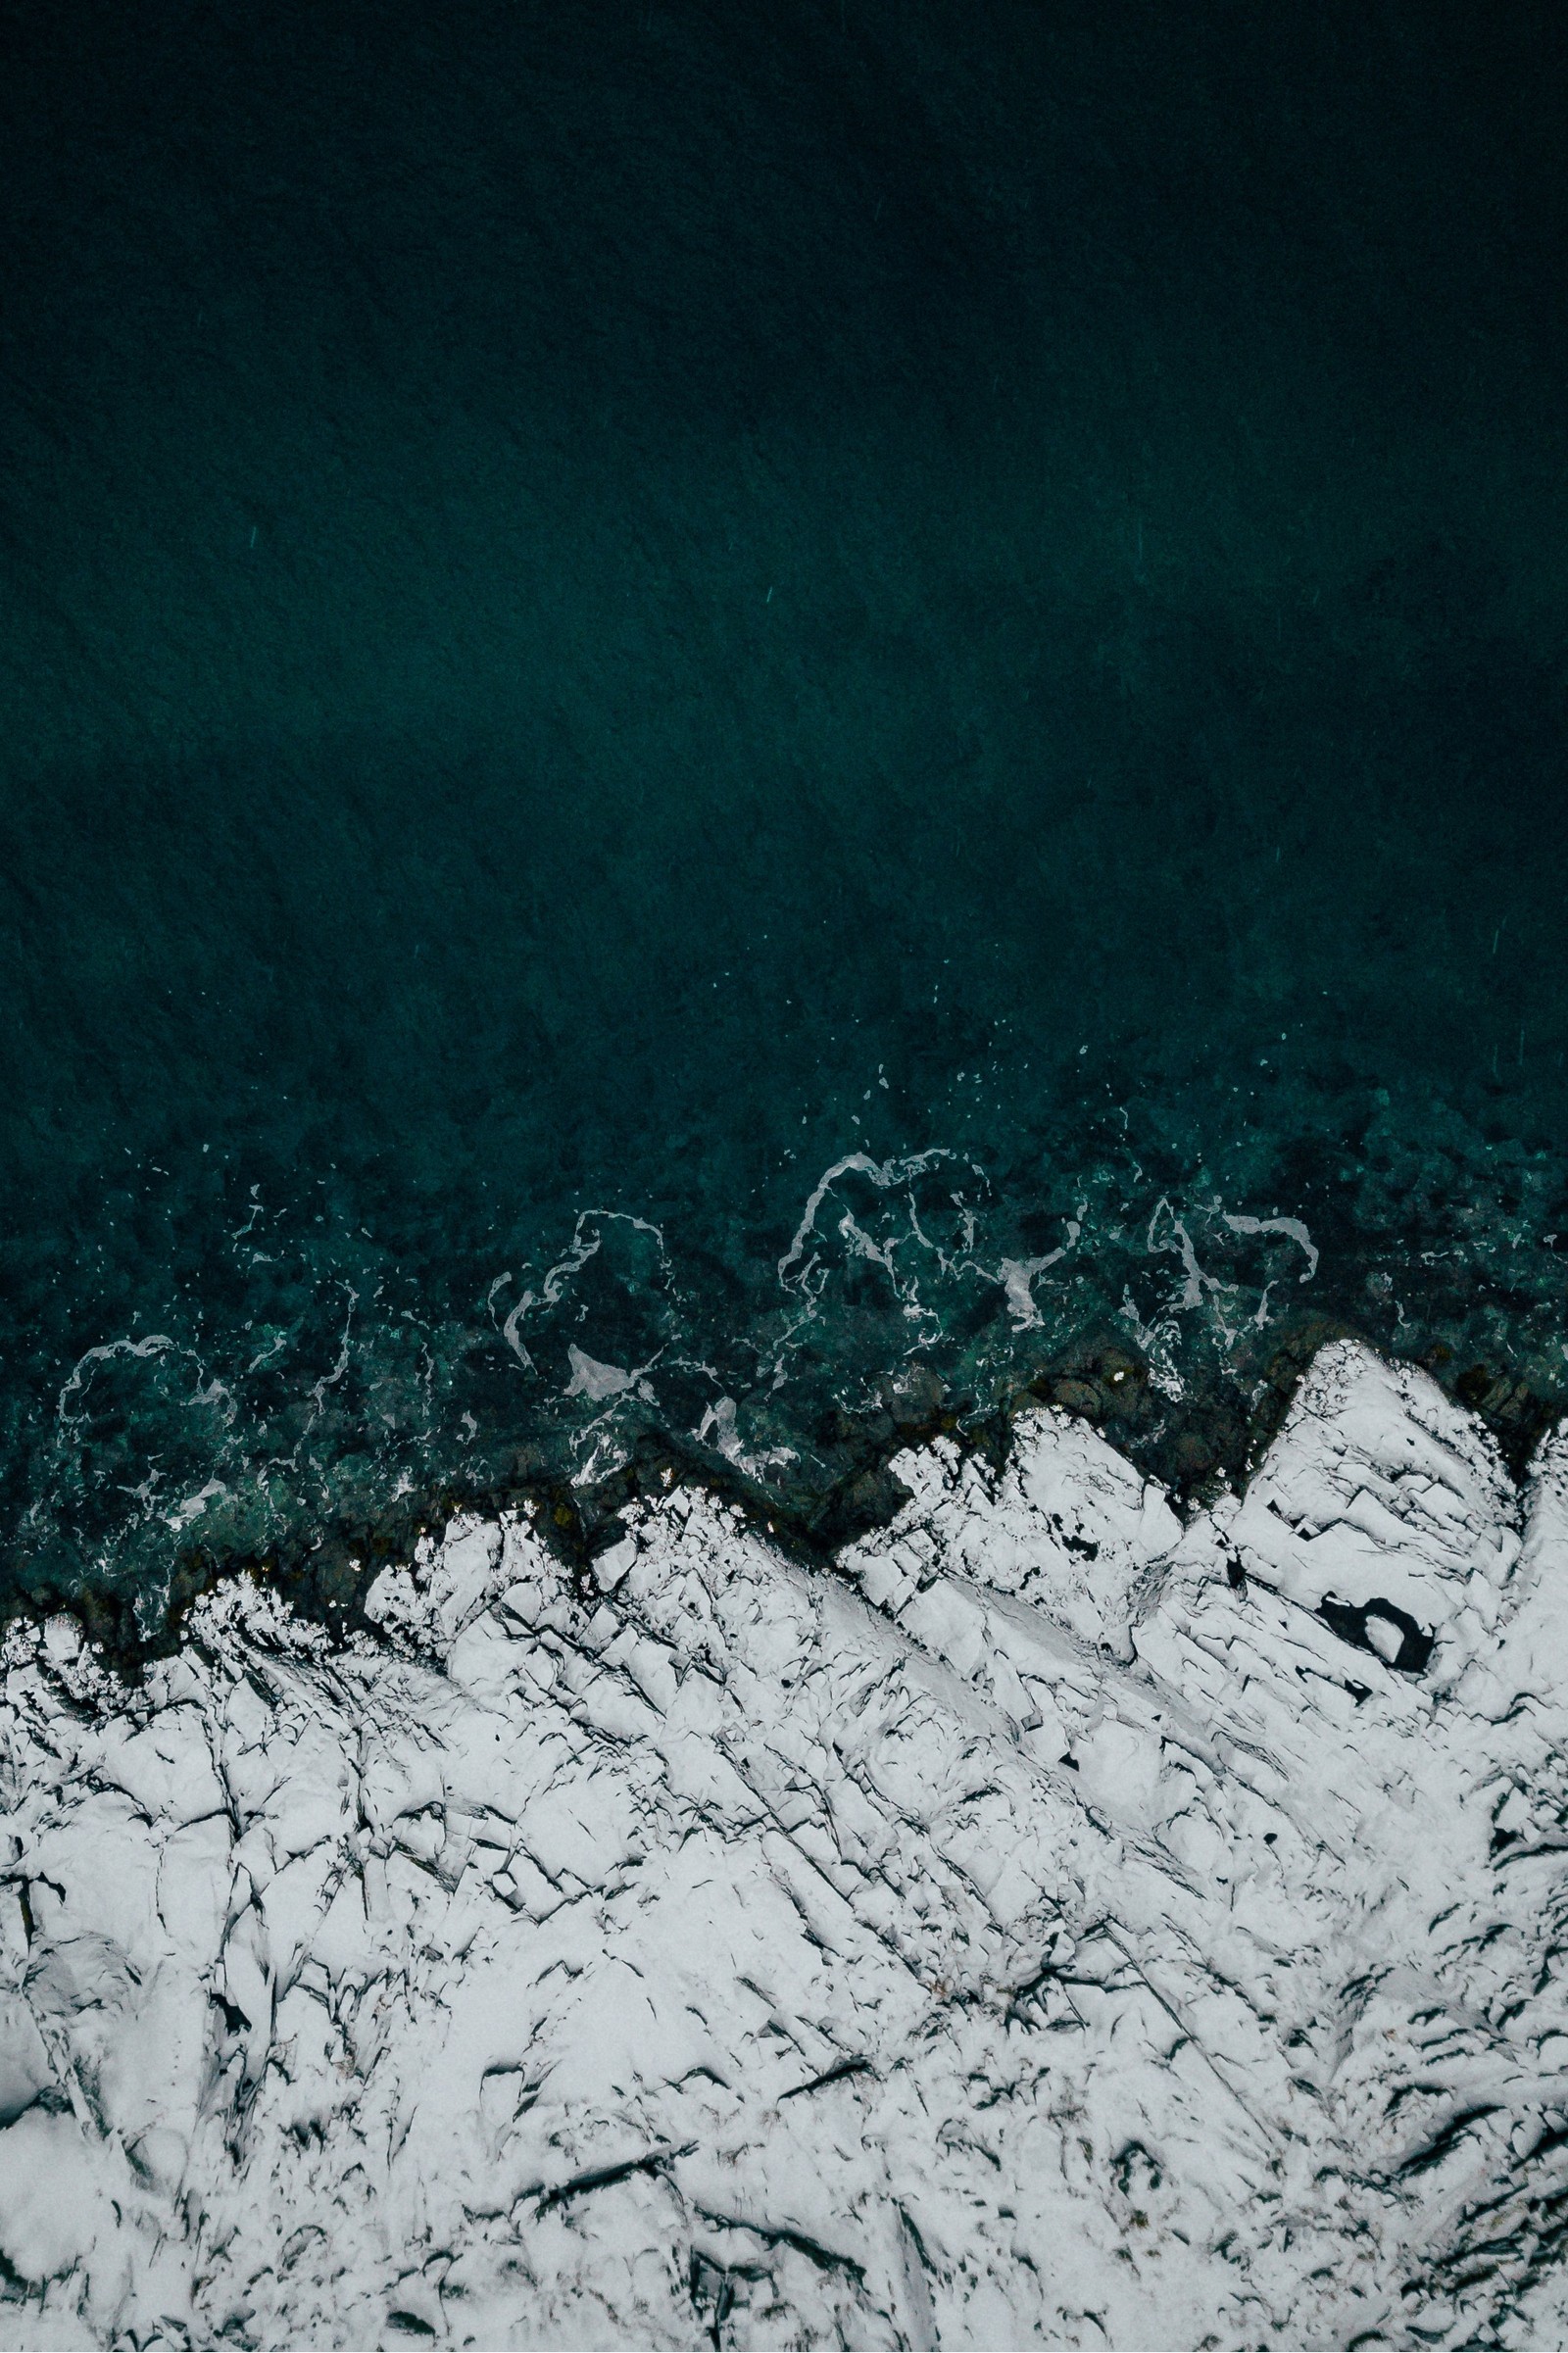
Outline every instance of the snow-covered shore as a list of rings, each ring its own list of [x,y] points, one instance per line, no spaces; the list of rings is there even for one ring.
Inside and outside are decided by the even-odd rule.
[[[827,1573],[801,1568],[701,1492],[638,1510],[584,1599],[525,1521],[459,1524],[371,1594],[383,1639],[334,1650],[257,1585],[231,1585],[198,1606],[184,1650],[129,1692],[104,1675],[68,1620],[9,1636],[0,1733],[5,1846],[0,1852],[0,2342],[518,2345],[1561,2343],[1568,2334],[1568,1431],[1548,1441],[1520,1498],[1482,1430],[1422,1375],[1340,1343],[1321,1353],[1250,1490],[1188,1524],[1086,1425],[1045,1409],[1024,1421],[1001,1478],[940,1445],[896,1464],[914,1500]]]

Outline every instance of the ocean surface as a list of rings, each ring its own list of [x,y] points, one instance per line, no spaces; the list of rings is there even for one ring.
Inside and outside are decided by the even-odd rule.
[[[1412,4],[1281,9],[788,0],[769,5],[2,0],[0,50],[0,1598],[114,1594],[153,1627],[179,1577],[352,1539],[440,1495],[604,1475],[650,1432],[797,1500],[826,1491],[888,1406],[983,1412],[1026,1383],[1134,1384],[1178,1474],[1201,1484],[1277,1352],[1341,1328],[1427,1360],[1507,1432],[1568,1397],[1568,831],[1567,29],[1560,10]]]

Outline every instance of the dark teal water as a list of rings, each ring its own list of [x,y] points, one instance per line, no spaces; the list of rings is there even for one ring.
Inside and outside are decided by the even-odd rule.
[[[1141,1351],[1174,1407],[1310,1309],[1554,1394],[1565,1385],[1568,600],[1563,27],[1555,11],[892,5],[231,6],[5,0],[0,341],[0,1579],[37,1592],[132,1587],[156,1616],[174,1559],[301,1546],[437,1485],[605,1466],[642,1426],[688,1432],[797,1487],[833,1471],[835,1420],[912,1361],[978,1401],[1100,1334]]]

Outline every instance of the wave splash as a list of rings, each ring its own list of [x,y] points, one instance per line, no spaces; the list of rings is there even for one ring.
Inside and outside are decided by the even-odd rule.
[[[1523,1446],[1540,1431],[1568,1372],[1558,1250],[1568,1201],[1554,1160],[1461,1132],[1423,1140],[1392,1113],[1348,1147],[1330,1128],[1286,1152],[1253,1131],[1207,1157],[1155,1129],[1147,1106],[1123,1106],[1028,1152],[966,1135],[912,1151],[840,1150],[801,1176],[788,1164],[759,1202],[597,1201],[514,1232],[505,1252],[454,1243],[436,1216],[412,1229],[237,1179],[234,1205],[180,1285],[153,1289],[125,1326],[92,1329],[93,1305],[57,1290],[18,1309],[3,1381],[9,1426],[7,1602],[117,1593],[149,1631],[176,1593],[225,1562],[288,1555],[522,1483],[590,1487],[613,1474],[652,1433],[802,1509],[846,1478],[861,1442],[909,1419],[911,1395],[929,1421],[989,1415],[1031,1385],[1100,1419],[1160,1474],[1200,1492],[1246,1456],[1250,1412],[1274,1364],[1345,1330],[1426,1363]]]

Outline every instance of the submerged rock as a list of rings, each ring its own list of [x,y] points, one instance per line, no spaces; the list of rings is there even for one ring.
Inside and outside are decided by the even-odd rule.
[[[1322,1350],[1250,1487],[1188,1522],[1088,1424],[1048,1406],[1025,1416],[1002,1470],[943,1440],[897,1456],[898,1516],[813,1571],[703,1492],[638,1504],[584,1587],[518,1517],[462,1520],[371,1589],[369,1635],[336,1647],[253,1582],[198,1602],[181,1652],[122,1687],[64,1620],[7,1637],[0,2076],[0,2332],[7,2343],[941,2344],[1561,2341],[1568,2325],[1568,2003],[1562,1866],[1568,1832],[1568,1432],[1545,1441],[1522,1500],[1482,1428],[1423,1375],[1343,1343]]]

